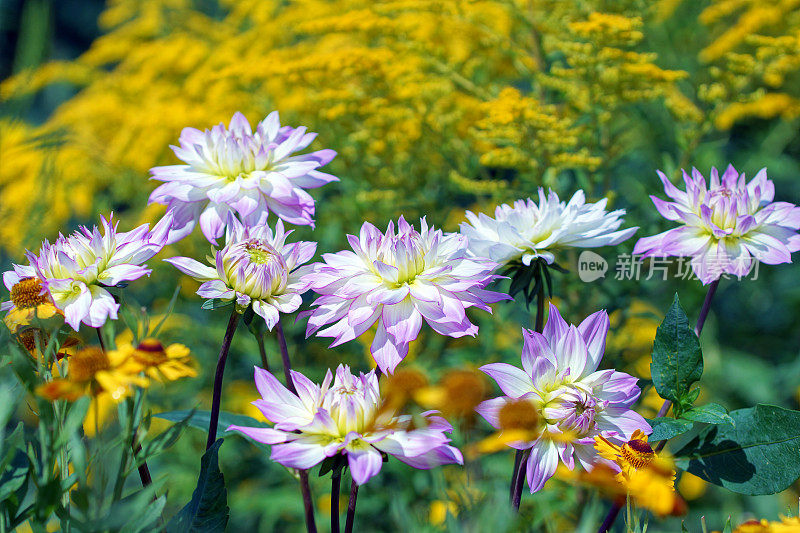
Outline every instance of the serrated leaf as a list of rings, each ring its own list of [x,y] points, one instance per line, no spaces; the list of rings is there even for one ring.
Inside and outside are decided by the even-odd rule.
[[[694,392],[690,392],[691,385],[700,379],[703,369],[703,360],[698,338],[689,326],[688,318],[681,307],[676,293],[673,303],[657,331],[654,343],[651,367],[652,380],[657,391],[660,396],[679,405],[685,405],[685,400],[689,399]]]
[[[686,469],[701,478],[740,494],[753,495],[773,494],[784,490],[800,477],[800,412],[769,405],[760,404],[755,407],[737,410],[730,413],[735,425],[711,425],[676,454],[688,461]]]
[[[653,431],[648,438],[649,441],[654,442],[671,439],[688,431],[692,428],[693,424],[691,421],[687,420],[663,417],[653,419],[648,421],[651,425]]]
[[[224,439],[218,439],[204,454],[201,461],[201,469],[197,486],[189,503],[167,524],[166,529],[167,533],[200,532],[211,532],[224,531],[229,518],[229,509],[227,503],[227,491],[224,484],[224,478],[218,466],[218,451]]]
[[[735,422],[724,407],[715,403],[710,403],[702,406],[696,406],[682,414],[681,418],[688,420],[713,424],[728,424],[735,425]]]

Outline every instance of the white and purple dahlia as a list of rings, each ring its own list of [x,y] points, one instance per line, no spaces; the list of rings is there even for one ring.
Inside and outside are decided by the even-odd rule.
[[[492,274],[497,266],[496,262],[468,255],[467,238],[458,234],[447,234],[428,226],[423,217],[418,232],[400,216],[395,234],[395,224],[391,221],[385,234],[367,221],[362,225],[359,236],[347,235],[352,249],[323,255],[324,263],[316,263],[313,274],[308,276],[312,289],[321,296],[312,304],[317,308],[304,313],[309,316],[307,334],[335,338],[332,347],[357,338],[377,322],[377,330],[370,350],[378,366],[383,372],[392,373],[408,352],[409,343],[417,337],[424,319],[436,332],[453,337],[477,334],[478,327],[470,322],[465,309],[474,306],[491,313],[490,304],[511,297],[484,289],[496,276]]]
[[[224,232],[229,213],[234,212],[247,226],[265,222],[267,213],[273,212],[281,219],[292,224],[313,226],[314,200],[304,189],[322,186],[339,178],[317,170],[336,157],[336,151],[325,149],[301,155],[290,155],[308,147],[318,134],[307,132],[305,127],[280,127],[278,111],[274,111],[258,124],[254,132],[243,114],[235,113],[227,130],[222,123],[203,132],[194,128],[184,128],[179,139],[180,147],[172,146],[176,156],[187,164],[156,167],[151,170],[154,179],[166,182],[152,192],[148,202],[167,205],[174,213],[174,220],[168,243],[176,242],[189,234],[198,222],[205,237],[213,244]]]
[[[505,395],[482,402],[475,410],[494,427],[501,430],[499,412],[510,401],[528,400],[539,414],[540,432],[535,441],[513,442],[508,445],[519,450],[529,450],[525,471],[531,493],[538,491],[555,472],[560,459],[571,471],[576,461],[590,471],[598,458],[594,445],[596,436],[618,441],[627,441],[637,429],[650,433],[650,425],[630,407],[639,397],[640,391],[635,377],[613,370],[596,370],[604,353],[609,321],[606,311],[599,311],[589,316],[577,327],[566,322],[552,303],[543,333],[523,329],[524,345],[521,357],[522,369],[503,363],[488,364],[480,368],[495,380]]]
[[[267,371],[259,368],[255,368],[255,382],[262,399],[252,402],[275,427],[269,428],[230,426],[228,430],[236,430],[257,441],[272,445],[271,459],[289,468],[308,469],[337,454],[345,455],[354,481],[361,486],[380,471],[383,461],[382,453],[388,454],[415,468],[428,469],[444,464],[463,463],[462,455],[458,449],[448,444],[450,440],[445,433],[452,431],[452,427],[433,411],[421,414],[425,424],[413,425],[411,416],[397,414],[382,400],[375,370],[355,377],[347,366],[339,365],[334,379],[329,369],[322,384],[317,385],[298,372],[292,370],[291,374],[296,396]]]
[[[469,211],[465,212],[468,222],[461,223],[461,233],[469,238],[470,251],[480,257],[486,257],[503,265],[517,261],[527,265],[540,257],[550,265],[556,260],[555,251],[569,247],[588,248],[618,244],[632,236],[638,228],[634,227],[618,230],[623,221],[624,210],[606,211],[607,198],[595,203],[586,203],[583,190],[578,190],[567,203],[560,201],[557,194],[550,190],[546,196],[543,188],[538,188],[539,201],[538,205],[531,199],[515,201],[513,205],[502,204],[496,208],[494,219],[482,213],[476,215]]]
[[[302,241],[286,244],[286,238],[292,231],[285,231],[282,221],[278,220],[274,232],[265,224],[247,228],[230,213],[226,231],[226,244],[222,249],[214,251],[214,257],[208,257],[210,267],[188,257],[174,257],[165,260],[186,274],[203,283],[196,293],[203,298],[234,302],[242,312],[252,303],[253,311],[264,319],[270,331],[278,321],[280,313],[290,313],[296,311],[302,303],[302,294],[308,289],[309,283],[301,278],[310,271],[309,267],[300,266],[309,261],[315,252],[317,243]]]
[[[4,273],[3,282],[10,289],[25,278],[38,278],[56,307],[64,312],[65,320],[73,329],[78,330],[81,323],[97,328],[101,326],[109,319],[116,319],[119,305],[106,288],[135,280],[152,272],[143,263],[151,258],[165,246],[172,217],[170,212],[151,231],[147,223],[127,232],[118,232],[113,216],[101,217],[102,230],[96,226],[91,229],[84,227],[66,237],[61,234],[53,244],[45,240],[38,255],[27,252],[28,265],[13,265],[13,269]],[[7,302],[2,305],[2,310],[10,310],[14,304]]]
[[[666,193],[673,201],[666,201],[650,196],[658,211],[665,219],[681,223],[681,227],[638,240],[633,253],[645,256],[668,256],[691,257],[692,270],[704,285],[719,279],[723,274],[731,274],[740,278],[748,274],[756,261],[768,264],[791,263],[791,253],[800,250],[800,207],[786,202],[774,202],[775,189],[772,181],[767,178],[766,169],[762,169],[749,183],[731,164],[721,177],[715,167],[710,171],[710,187],[699,170],[693,169],[691,176],[683,172],[686,190],[682,191],[673,185],[664,173],[657,171]]]

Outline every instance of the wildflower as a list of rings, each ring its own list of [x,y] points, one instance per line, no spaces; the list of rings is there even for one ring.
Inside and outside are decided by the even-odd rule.
[[[164,246],[172,215],[168,214],[150,232],[148,224],[142,225],[129,232],[118,232],[112,216],[101,218],[103,231],[95,226],[90,230],[85,227],[67,237],[61,235],[54,243],[44,242],[38,255],[27,252],[28,265],[14,265],[13,270],[4,273],[4,283],[12,289],[12,305],[4,306],[11,311],[16,311],[14,286],[18,288],[16,297],[19,303],[22,294],[27,294],[24,298],[28,307],[35,305],[37,310],[45,305],[46,314],[51,312],[46,305],[50,300],[72,328],[77,331],[82,323],[92,327],[100,327],[109,319],[116,319],[119,306],[106,288],[137,279],[152,272],[142,264],[161,250]],[[36,297],[32,296],[40,285],[42,290]]]
[[[306,267],[296,268],[308,261],[315,253],[316,243],[303,241],[287,244],[284,239],[293,232],[285,231],[282,221],[278,220],[274,232],[265,224],[248,228],[229,213],[226,234],[226,245],[220,250],[214,250],[214,257],[207,258],[214,268],[185,257],[174,257],[165,260],[186,274],[203,283],[196,293],[204,298],[233,301],[241,310],[252,304],[254,312],[265,319],[268,329],[272,329],[279,319],[279,313],[292,313],[302,304],[301,294],[308,289],[308,282],[301,278],[310,270]]]
[[[455,418],[471,417],[474,413],[474,408],[484,400],[488,391],[485,376],[473,370],[451,370],[444,375],[437,385],[420,389],[415,395],[415,399],[422,405],[439,410],[448,418]]]
[[[786,202],[774,202],[774,183],[766,177],[766,169],[762,169],[748,184],[731,164],[721,177],[715,167],[711,170],[709,188],[704,177],[694,168],[691,177],[683,171],[686,192],[681,191],[671,183],[665,174],[658,172],[666,193],[674,201],[670,202],[651,196],[658,211],[666,219],[682,223],[681,227],[638,240],[633,252],[645,256],[692,256],[691,264],[694,272],[704,285],[712,282],[724,274],[731,274],[740,278],[748,274],[756,260],[770,265],[791,262],[791,253],[800,250],[800,207]]]
[[[475,410],[497,429],[501,428],[500,414],[509,401],[528,400],[536,406],[540,421],[540,435],[537,439],[514,442],[508,445],[519,450],[530,450],[526,468],[526,474],[531,493],[538,491],[555,472],[559,459],[571,470],[577,460],[586,469],[591,470],[596,461],[597,454],[594,448],[594,440],[597,435],[628,440],[636,430],[650,430],[644,419],[630,408],[640,394],[636,378],[614,370],[596,370],[603,355],[609,323],[606,311],[599,311],[589,316],[577,327],[566,323],[552,303],[543,334],[523,329],[524,343],[521,359],[524,370],[504,363],[485,364],[481,369],[498,383],[505,396],[482,402]]]
[[[4,273],[3,279],[11,297],[10,301],[0,304],[0,310],[8,311],[3,320],[11,331],[15,332],[21,327],[29,326],[34,318],[43,319],[48,319],[59,313],[52,301],[41,280],[35,277],[31,268],[15,265],[16,269]]]
[[[617,231],[623,222],[624,210],[606,211],[607,198],[595,203],[586,203],[583,190],[576,191],[568,203],[560,202],[556,193],[550,190],[546,197],[543,188],[539,188],[539,205],[530,199],[516,201],[512,206],[504,204],[495,209],[495,219],[481,213],[477,216],[469,210],[466,214],[468,221],[461,224],[461,233],[469,238],[469,249],[475,256],[488,258],[501,264],[521,261],[527,267],[540,256],[548,265],[555,262],[555,252],[561,248],[572,247],[587,248],[618,244],[632,236],[639,228],[635,227]]]
[[[596,436],[595,447],[599,456],[604,459],[610,461],[615,470],[619,470],[615,477],[616,481],[621,485],[623,493],[631,497],[636,505],[650,510],[661,517],[670,514],[680,515],[685,511],[685,503],[674,490],[675,470],[671,460],[656,453],[649,444],[647,436],[640,430],[636,430],[628,441],[618,445],[602,435]]]
[[[520,399],[511,399],[501,406],[497,414],[498,432],[479,442],[476,447],[478,453],[490,453],[499,451],[516,442],[531,442],[537,439],[541,431],[541,425],[537,405],[529,399],[522,398]]]
[[[181,344],[172,344],[165,347],[158,340],[151,338],[146,338],[135,347],[131,344],[126,344],[119,346],[111,357],[115,356],[122,360],[128,360],[137,367],[149,377],[158,381],[174,381],[183,377],[197,377],[197,371],[194,367],[189,348]]]
[[[289,468],[308,469],[330,457],[340,454],[346,456],[354,481],[360,486],[379,472],[383,463],[382,454],[388,454],[413,467],[425,469],[444,464],[464,462],[457,448],[448,445],[449,439],[444,435],[453,429],[444,419],[429,412],[423,414],[427,427],[410,428],[411,418],[383,408],[375,370],[355,377],[346,365],[337,367],[335,380],[329,370],[321,385],[316,385],[298,372],[292,371],[292,379],[298,395],[293,394],[268,372],[259,368],[254,369],[256,385],[263,399],[253,402],[268,420],[274,423],[274,428],[259,428],[232,426],[228,430],[236,430],[258,441],[272,445],[271,459]]]
[[[97,396],[106,393],[113,401],[118,402],[128,395],[132,386],[148,387],[148,380],[139,375],[139,367],[131,362],[127,355],[121,352],[112,350],[107,352],[97,347],[91,346],[82,349],[67,358],[67,370],[65,378],[58,378],[37,388],[38,394],[50,400],[64,399],[73,400],[83,395]]]
[[[170,244],[189,234],[198,222],[205,237],[213,244],[224,233],[229,213],[237,213],[247,225],[264,222],[269,211],[289,223],[313,226],[314,200],[304,189],[318,187],[339,179],[316,169],[328,164],[336,155],[335,151],[327,149],[296,156],[290,155],[306,148],[316,137],[316,133],[308,133],[305,127],[280,127],[278,111],[273,111],[253,130],[243,114],[235,113],[227,130],[223,123],[203,132],[193,128],[184,128],[179,139],[180,147],[171,146],[176,156],[187,164],[151,168],[154,179],[166,182],[154,190],[148,202],[164,204],[175,211],[174,223],[169,236]]]
[[[331,346],[336,346],[360,336],[377,322],[377,330],[370,351],[379,368],[386,373],[392,373],[408,352],[409,344],[419,333],[423,319],[438,333],[454,337],[477,334],[478,329],[466,316],[466,308],[473,306],[491,312],[488,304],[510,298],[506,295],[484,289],[496,276],[491,274],[497,264],[484,258],[468,257],[466,237],[456,234],[444,235],[441,230],[429,228],[424,217],[420,222],[420,232],[399,217],[396,235],[394,223],[390,222],[385,235],[369,222],[363,223],[359,236],[348,235],[348,240],[353,250],[323,255],[324,263],[315,264],[314,273],[308,276],[312,289],[320,295],[313,303],[317,308],[304,314],[309,316],[307,335],[313,334],[325,325],[333,324],[316,334],[335,339]]]

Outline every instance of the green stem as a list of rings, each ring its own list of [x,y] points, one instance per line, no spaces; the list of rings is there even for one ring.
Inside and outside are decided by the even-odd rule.
[[[525,460],[530,452],[529,450],[516,450],[515,459],[514,471],[512,475],[510,490],[512,496],[511,501],[513,509],[518,511],[521,503],[521,497],[524,484],[526,466],[525,468],[526,461]],[[544,291],[544,279],[540,279],[539,288],[536,298],[537,300],[537,309],[535,321],[535,331],[539,333],[543,332],[545,296]],[[543,270],[547,266],[541,266]],[[542,276],[542,270],[538,275]]]

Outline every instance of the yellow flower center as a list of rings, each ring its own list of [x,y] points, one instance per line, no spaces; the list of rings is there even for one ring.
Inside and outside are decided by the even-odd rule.
[[[538,426],[539,418],[536,408],[532,402],[524,399],[512,400],[505,404],[500,410],[498,414],[500,428],[504,430],[509,429],[516,429],[527,430],[534,429]]]
[[[134,351],[132,356],[134,360],[144,366],[151,367],[160,365],[167,361],[168,357],[163,346],[157,339],[147,338],[140,343]]]
[[[47,294],[42,292],[42,284],[39,278],[30,277],[22,279],[11,288],[11,298],[12,302],[16,308],[21,309],[34,308],[47,302]]]
[[[628,463],[636,469],[642,468],[650,464],[654,458],[655,454],[649,443],[643,440],[633,439],[622,445],[621,449],[622,453],[622,458]]]
[[[249,254],[251,262],[257,264],[267,264],[274,260],[278,254],[276,250],[271,246],[258,240],[251,240],[245,244],[245,249]]]
[[[99,371],[111,369],[111,365],[107,355],[103,350],[97,347],[87,347],[77,352],[69,358],[69,373],[70,377],[73,381],[86,382],[92,380]]]

